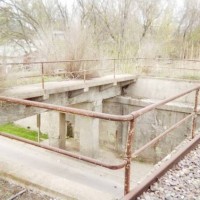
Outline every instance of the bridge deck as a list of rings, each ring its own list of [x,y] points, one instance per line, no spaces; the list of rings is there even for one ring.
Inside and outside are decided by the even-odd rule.
[[[95,78],[88,80],[84,83],[84,81],[79,79],[78,81],[77,79],[73,80],[59,81],[45,82],[45,87],[43,91],[41,83],[34,84],[28,85],[18,86],[6,89],[2,91],[0,91],[0,95],[2,96],[6,96],[22,98],[32,98],[42,96],[45,94],[47,95],[52,94],[64,92],[77,90],[81,89],[85,89],[87,90],[88,88],[97,86],[106,85],[114,83],[119,83],[129,81],[133,81],[133,83],[136,79],[136,76],[135,76],[128,74],[125,74],[121,75],[116,75],[115,79],[112,75],[101,77]]]

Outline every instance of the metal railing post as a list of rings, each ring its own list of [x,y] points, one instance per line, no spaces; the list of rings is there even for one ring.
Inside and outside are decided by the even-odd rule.
[[[84,75],[83,73],[84,77],[83,76],[84,79],[84,85],[86,82],[86,74],[85,65],[83,65],[83,69]]]
[[[195,135],[196,125],[197,113],[198,109],[197,111],[198,105],[198,99],[199,93],[199,89],[197,89],[195,95],[195,100],[194,111],[193,109],[194,115],[192,121],[192,128],[191,133],[193,139]]]
[[[129,193],[130,189],[130,182],[131,168],[131,164],[132,150],[132,146],[133,138],[135,130],[135,120],[131,120],[129,123],[129,129],[127,141],[126,152],[126,160],[127,162],[125,166],[125,172],[124,189],[124,194],[125,194]]]
[[[116,75],[116,60],[114,58],[114,75],[113,73],[114,77],[114,81],[115,83]]]
[[[42,115],[38,114],[36,116],[37,121],[38,135],[38,143],[40,143],[40,137],[41,129],[40,131],[41,125],[41,116]]]
[[[41,65],[42,79],[42,88],[44,91],[44,66],[42,61]]]

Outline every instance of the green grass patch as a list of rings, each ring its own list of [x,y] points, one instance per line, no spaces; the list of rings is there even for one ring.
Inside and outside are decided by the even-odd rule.
[[[0,125],[0,131],[3,132],[11,134],[17,136],[30,140],[35,141],[37,141],[38,136],[38,132],[36,131],[30,130],[19,126],[12,123],[7,123],[9,124]],[[43,133],[40,134],[40,139],[43,140],[48,139],[48,135]]]

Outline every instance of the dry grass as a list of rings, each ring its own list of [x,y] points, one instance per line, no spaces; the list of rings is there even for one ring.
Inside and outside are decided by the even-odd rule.
[[[59,37],[54,34],[51,30],[42,31],[39,37],[43,39],[38,46],[38,50],[40,55],[45,59],[42,60],[49,61],[72,60],[93,59],[99,57],[99,54],[97,53],[95,45],[92,42],[92,40],[88,30],[85,29],[80,26],[72,26],[69,30],[63,31]],[[87,62],[77,62],[59,63],[55,63],[45,64],[44,68],[45,74],[51,74],[55,73],[57,69],[64,70],[69,73],[68,78],[83,78],[83,70],[87,70],[86,78],[90,78],[98,76],[98,73],[93,69],[98,66],[98,62],[89,61]],[[91,68],[92,72],[88,73]]]

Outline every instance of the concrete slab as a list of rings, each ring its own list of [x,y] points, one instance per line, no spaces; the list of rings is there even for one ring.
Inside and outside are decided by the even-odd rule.
[[[19,181],[26,186],[32,187],[44,190],[52,195],[60,197],[60,199],[78,199],[87,200],[96,199],[94,200],[103,199],[120,199],[123,195],[123,181],[124,170],[119,170],[113,171],[71,159],[61,155],[39,148],[3,137],[0,137],[0,144],[1,148],[0,155],[0,168],[1,174],[9,176]],[[132,168],[132,186],[147,174],[152,169],[152,165],[147,165],[143,163],[133,163]],[[114,162],[111,158],[109,162]]]
[[[73,80],[59,81],[45,82],[45,88],[43,91],[41,83],[33,84],[29,85],[19,86],[13,87],[9,89],[5,89],[4,91],[0,91],[0,95],[3,96],[7,96],[21,98],[31,98],[43,96],[45,97],[50,94],[60,93],[75,90],[83,89],[98,86],[105,85],[113,83],[119,83],[129,81],[133,81],[137,78],[135,76],[127,74],[123,74],[121,75],[116,75],[116,76],[115,80],[114,77],[110,75],[102,77],[90,79],[91,80],[86,80],[86,81],[85,85],[83,80]]]

